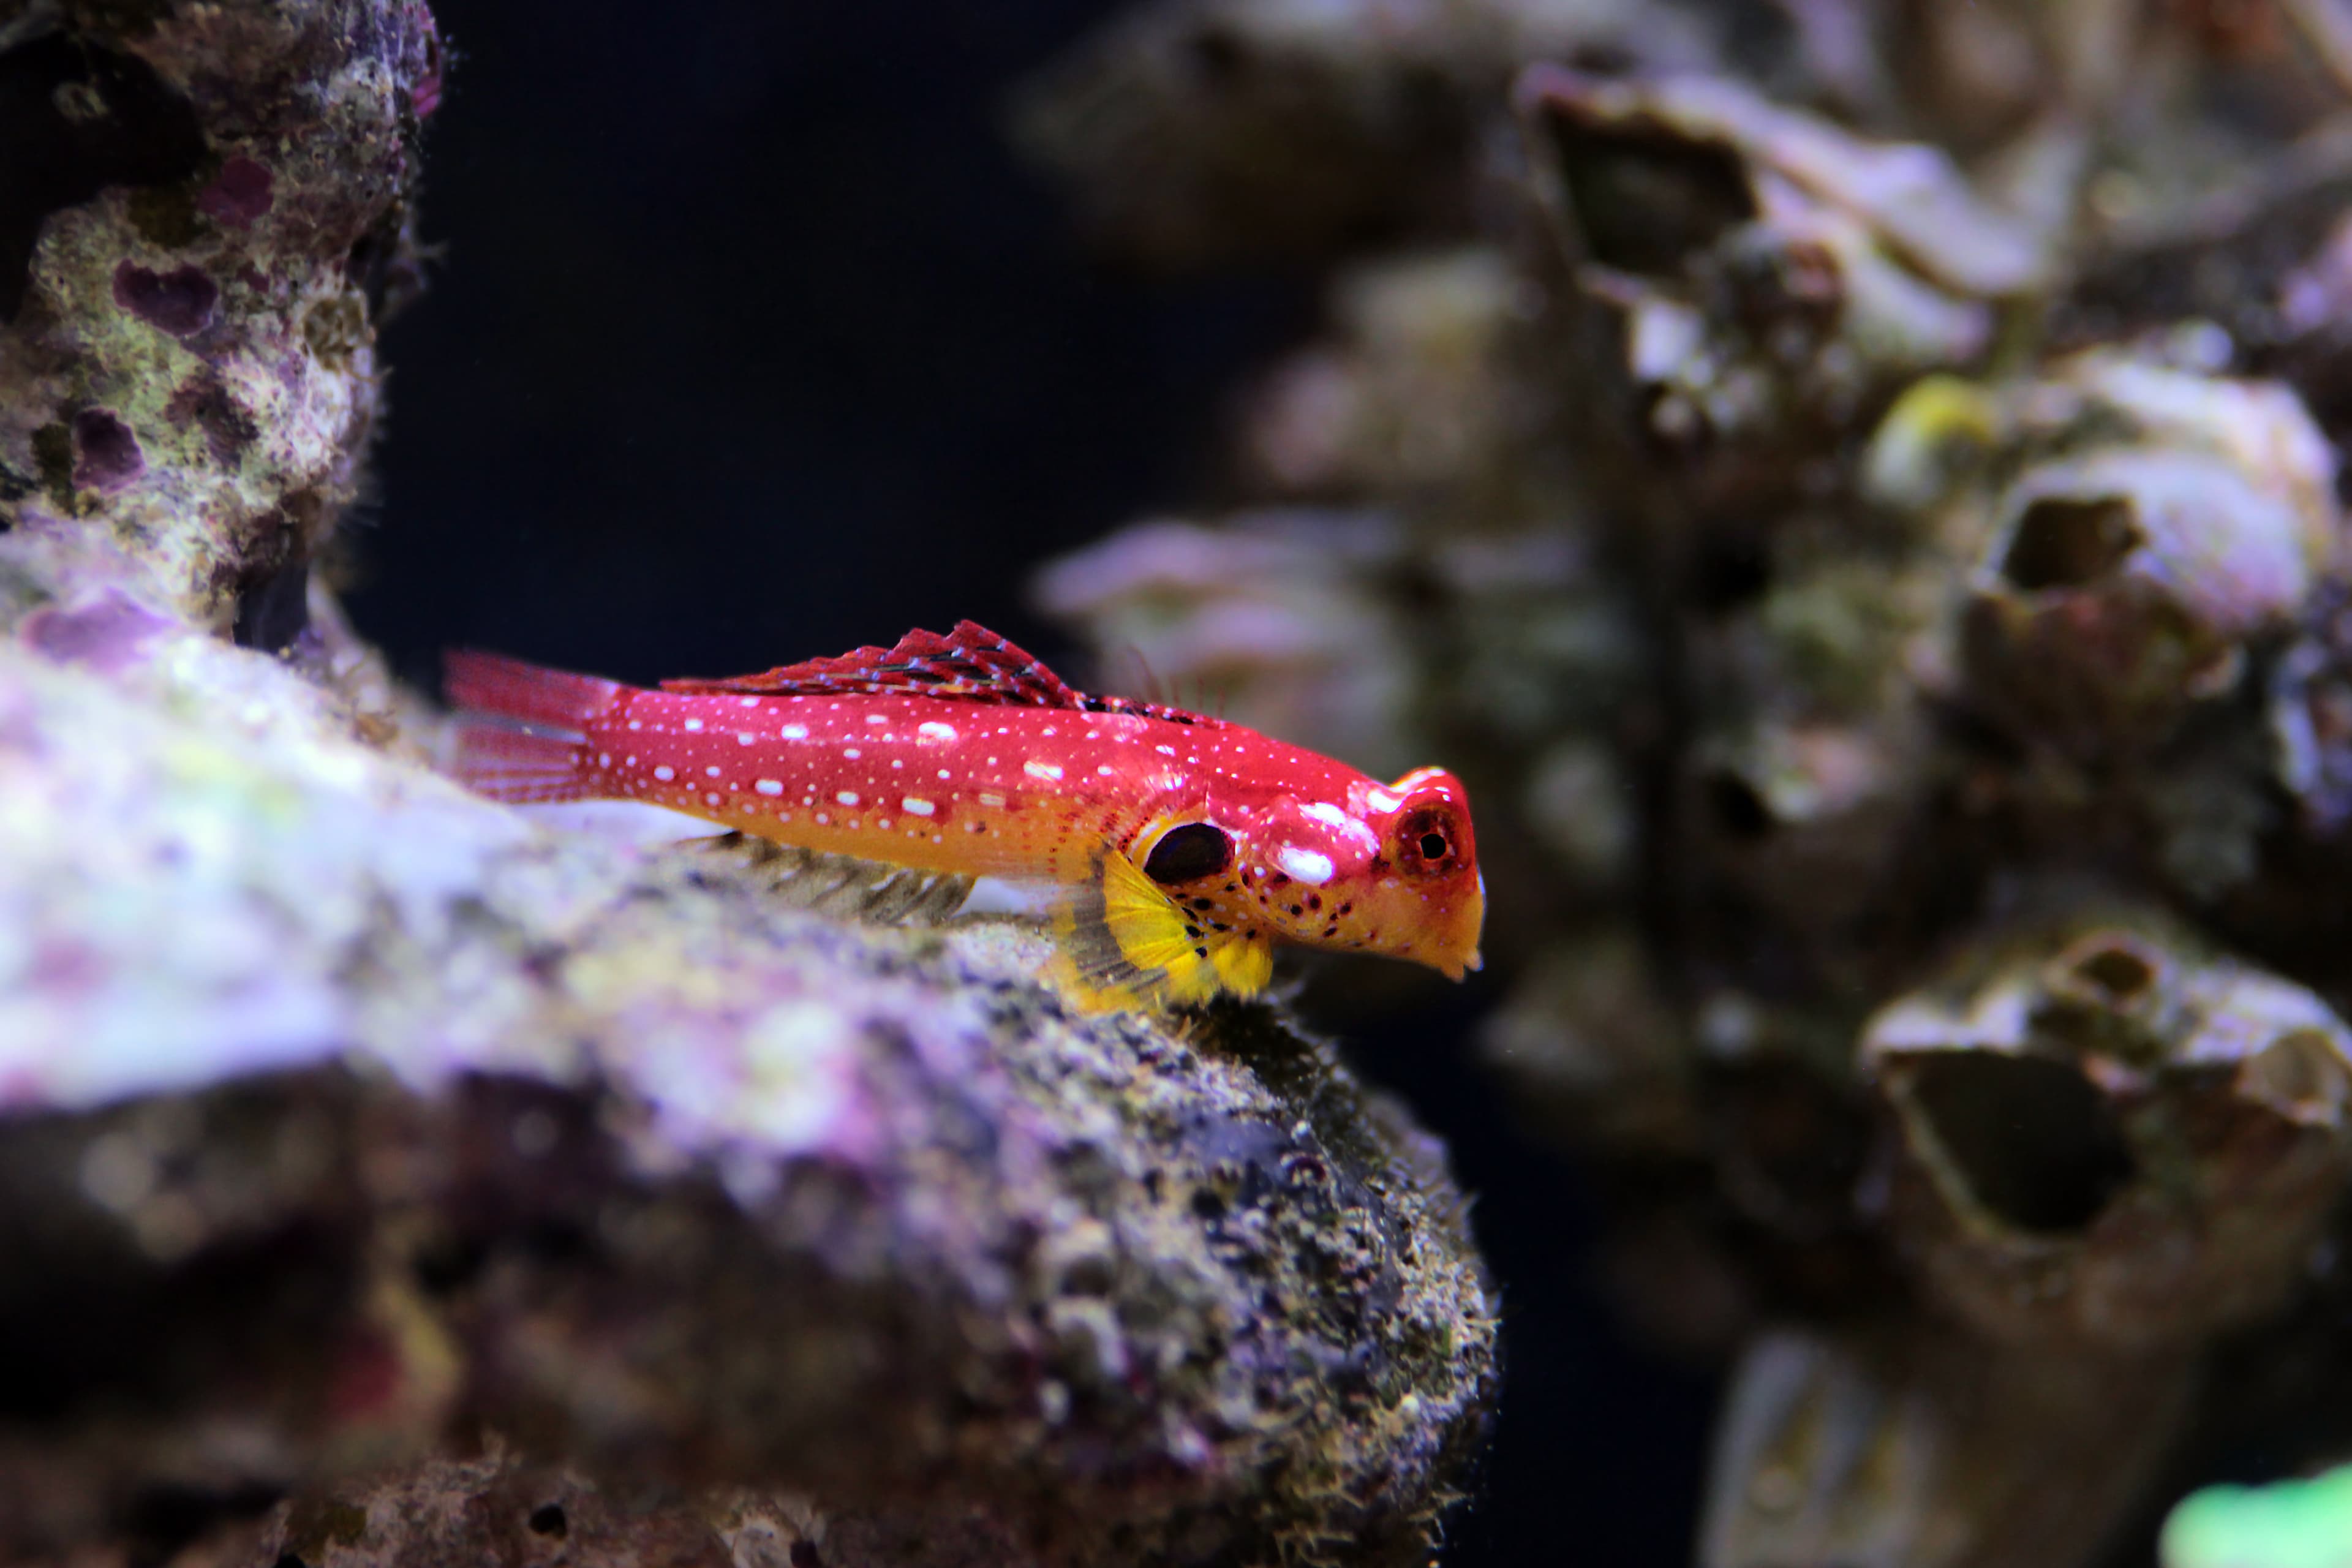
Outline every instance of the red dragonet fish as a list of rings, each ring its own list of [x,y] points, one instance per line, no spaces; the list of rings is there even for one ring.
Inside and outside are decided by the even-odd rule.
[[[1450,773],[1425,767],[1390,784],[1237,724],[1150,701],[1081,694],[1012,643],[967,620],[945,636],[917,630],[897,643],[731,679],[668,680],[656,691],[473,652],[448,658],[447,697],[461,712],[456,772],[481,793],[516,803],[614,798],[652,803],[798,848],[962,877],[987,876],[1060,884],[1057,923],[1077,975],[1108,1002],[1187,1003],[1265,986],[1275,941],[1412,959],[1456,978],[1477,966],[1484,895],[1465,789]]]

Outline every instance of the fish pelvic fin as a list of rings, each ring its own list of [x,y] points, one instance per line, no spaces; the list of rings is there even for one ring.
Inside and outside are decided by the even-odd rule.
[[[1091,1008],[1165,1007],[1202,1004],[1222,994],[1252,996],[1264,989],[1272,976],[1271,943],[1262,937],[1213,929],[1174,901],[1124,855],[1107,847],[1097,855],[1091,877],[1057,905],[1053,922],[1060,942],[1059,975]]]
[[[782,904],[836,918],[882,924],[938,925],[953,917],[970,897],[975,879],[967,875],[935,872],[780,843],[738,831],[690,840],[681,847],[689,854],[734,865]]]

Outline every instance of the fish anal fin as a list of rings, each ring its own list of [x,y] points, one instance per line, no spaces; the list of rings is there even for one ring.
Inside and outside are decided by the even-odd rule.
[[[1271,973],[1271,947],[1263,940],[1209,929],[1171,900],[1125,856],[1107,848],[1097,859],[1095,877],[1073,891],[1055,911],[1055,930],[1062,942],[1064,979],[1075,982],[1079,995],[1097,1006],[1166,1006],[1201,1004],[1226,991],[1248,996],[1264,988]]]
[[[731,678],[670,679],[662,688],[671,692],[761,695],[913,695],[985,703],[1077,709],[1087,705],[1086,699],[1024,649],[968,619],[944,636],[917,628],[888,648],[867,646],[838,657],[815,658],[759,673]]]

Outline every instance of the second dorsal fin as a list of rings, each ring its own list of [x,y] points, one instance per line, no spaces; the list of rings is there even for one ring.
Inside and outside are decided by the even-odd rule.
[[[945,636],[920,629],[909,631],[892,647],[865,647],[838,657],[815,658],[755,674],[729,678],[667,679],[661,686],[669,692],[787,696],[828,695],[919,695],[966,701],[1129,713],[1188,724],[1212,724],[1217,721],[1168,705],[1124,698],[1093,696],[1078,691],[1017,645],[971,620],[963,620]]]
[[[945,636],[920,629],[909,631],[892,647],[864,647],[839,657],[815,658],[755,674],[731,678],[664,680],[663,689],[673,692],[780,695],[862,694],[915,694],[982,702],[1065,708],[1086,708],[1087,700],[1042,663],[1012,642],[967,619]]]

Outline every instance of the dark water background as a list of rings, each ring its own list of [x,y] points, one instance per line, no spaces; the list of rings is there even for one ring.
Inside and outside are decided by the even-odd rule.
[[[1312,327],[1312,280],[1272,276],[1155,284],[1092,268],[1071,241],[1055,193],[1014,163],[999,129],[1009,84],[1114,9],[1106,0],[929,0],[794,6],[744,0],[681,8],[589,0],[434,0],[455,62],[430,133],[423,235],[442,249],[429,294],[389,331],[391,411],[362,540],[353,614],[406,676],[429,682],[441,647],[470,643],[633,679],[756,668],[972,616],[1054,658],[1067,647],[1026,610],[1021,588],[1033,563],[1155,509],[1185,507],[1213,492],[1217,437],[1241,377]],[[1505,1301],[1506,1397],[1475,1502],[1452,1517],[1449,1568],[1570,1563],[1664,1568],[1688,1556],[1709,1395],[1705,1380],[1636,1351],[1610,1321],[1589,1282],[1591,1225],[1572,1171],[1515,1133],[1462,1043],[1489,987],[1458,992],[1432,978],[1426,1012],[1393,1020],[1355,1054],[1450,1141]]]

